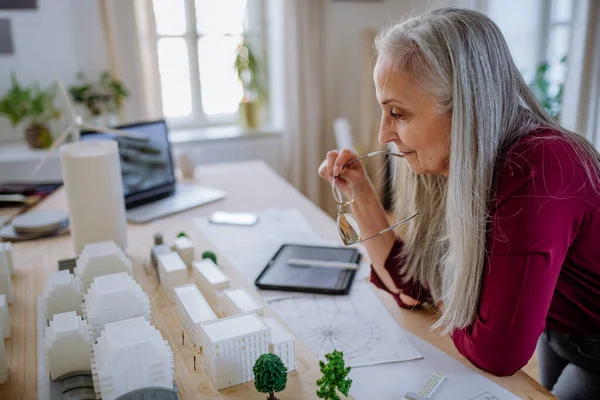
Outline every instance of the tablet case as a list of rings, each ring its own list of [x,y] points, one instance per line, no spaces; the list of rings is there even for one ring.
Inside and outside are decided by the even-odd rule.
[[[324,261],[333,261],[353,263],[359,263],[361,255],[357,249],[344,247],[319,246],[284,244],[278,250],[254,282],[259,289],[338,295],[348,294],[354,279],[357,270],[314,266],[297,266],[286,264],[291,258]]]

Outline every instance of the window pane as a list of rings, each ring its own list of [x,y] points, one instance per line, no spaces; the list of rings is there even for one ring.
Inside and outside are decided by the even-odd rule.
[[[244,29],[244,22],[246,11],[246,6],[247,0],[195,0],[196,9],[197,33],[204,35],[221,35],[226,34],[239,35],[243,33]]]
[[[158,35],[181,35],[185,33],[186,29],[185,5],[184,0],[153,0],[153,5],[156,22],[156,27]]]
[[[234,68],[234,63],[236,50],[241,42],[241,36],[208,36],[199,39],[198,44],[201,91],[202,103],[205,114],[210,115],[225,113],[232,113],[237,112],[243,93],[243,89],[236,72]]]
[[[570,21],[572,12],[573,2],[572,0],[552,0],[552,22],[566,22]]]
[[[550,64],[549,77],[549,81],[553,84],[559,84],[564,81],[566,72],[566,63],[561,63],[562,58],[567,55],[570,37],[569,36],[570,31],[569,26],[565,25],[566,26],[557,26],[552,29],[550,33],[549,50],[549,60]]]
[[[190,75],[188,57],[188,50],[184,38],[162,38],[158,40],[158,57],[161,82],[163,106],[163,110],[165,117],[169,118],[186,116],[191,114],[192,109],[190,83]]]

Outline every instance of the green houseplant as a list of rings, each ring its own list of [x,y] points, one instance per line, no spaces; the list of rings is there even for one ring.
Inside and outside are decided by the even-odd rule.
[[[548,62],[542,62],[537,67],[534,79],[530,82],[529,86],[538,100],[551,117],[558,120],[560,117],[560,113],[562,105],[564,85],[562,82],[555,91],[553,89],[547,76],[551,67]],[[566,55],[560,61],[561,65],[566,62]]]
[[[43,90],[37,83],[29,87],[21,85],[13,72],[11,75],[11,86],[7,93],[0,100],[0,113],[9,119],[14,128],[22,122],[26,122],[25,133],[25,137],[29,145],[33,148],[47,148],[51,146],[53,139],[49,126],[49,122],[60,117],[60,111],[55,107],[54,102],[56,93],[54,85]]]
[[[83,72],[79,72],[76,77],[77,83],[69,86],[68,91],[73,101],[77,104],[83,105],[87,110],[91,118],[104,118],[103,124],[110,125],[110,116],[118,114],[125,99],[128,97],[129,93],[124,84],[119,80],[115,78],[107,71],[102,71],[96,81],[88,79]]]
[[[243,97],[239,107],[243,122],[246,128],[254,128],[258,127],[260,118],[260,107],[267,99],[267,93],[262,60],[258,56],[246,36],[244,36],[242,42],[238,47],[235,60],[235,68],[243,87]]]

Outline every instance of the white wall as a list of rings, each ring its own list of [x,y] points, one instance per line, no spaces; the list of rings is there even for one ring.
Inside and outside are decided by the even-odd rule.
[[[0,18],[11,18],[14,49],[14,55],[0,55],[0,96],[4,95],[10,85],[10,74],[13,69],[22,84],[30,84],[39,81],[42,86],[50,85],[56,77],[66,85],[73,83],[77,72],[83,70],[92,77],[108,67],[104,37],[97,0],[38,0],[38,10],[20,10],[0,12]],[[10,124],[6,118],[0,116],[0,142],[22,141],[22,133],[11,128]]]

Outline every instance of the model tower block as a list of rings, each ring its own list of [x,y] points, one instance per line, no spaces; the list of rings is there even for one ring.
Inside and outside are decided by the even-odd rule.
[[[11,278],[12,262],[12,254],[9,247],[2,246],[0,249],[0,294],[6,295],[6,300],[11,304],[14,300],[14,296]]]
[[[173,288],[177,286],[183,285],[188,282],[187,275],[187,267],[179,255],[173,252],[168,254],[158,255],[158,268],[160,284],[162,285],[168,296],[169,300],[174,304],[175,300]]]
[[[295,336],[293,335],[287,330],[272,316],[262,317],[263,322],[271,328],[271,342],[269,345],[269,352],[278,356],[286,367],[289,373],[290,372],[296,369],[296,355]]]
[[[143,318],[139,317],[131,319],[107,324],[98,341],[93,347],[92,370],[96,393],[104,400],[113,400],[123,395],[139,389],[154,387],[173,389],[174,370],[173,365],[173,356],[167,341],[163,339],[159,331]]]
[[[187,266],[191,266],[191,264],[194,258],[194,249],[193,245],[191,241],[188,237],[182,236],[174,240],[173,248],[180,256],[184,262]]]
[[[75,275],[81,282],[83,292],[86,293],[95,277],[123,272],[132,275],[132,262],[120,248],[112,241],[101,242],[92,243],[85,245],[80,256],[76,261]]]
[[[14,275],[14,267],[12,255],[12,246],[10,242],[0,242],[0,259],[4,259],[7,262],[10,275]]]
[[[226,289],[230,287],[230,280],[224,273],[212,260],[207,258],[200,261],[195,261],[192,263],[194,276],[194,280],[202,293],[213,306],[219,308],[223,307],[220,305],[222,290]]]
[[[147,296],[136,282],[130,276],[125,273],[114,274],[97,277],[92,284],[85,297],[85,301],[83,309],[83,315],[87,319],[91,333],[91,338],[95,341],[100,335],[106,324],[136,317],[143,317],[150,322],[150,304]]]
[[[56,314],[48,327],[46,327],[46,334],[44,344],[44,349],[46,366],[49,371],[52,380],[59,378],[64,375],[72,372],[81,371],[91,371],[90,357],[91,358],[92,343],[88,333],[88,328],[86,322],[73,311],[65,313]]]
[[[216,320],[217,317],[209,305],[194,283],[185,285],[174,287],[177,312],[186,330],[196,346],[202,349],[202,333],[200,324],[207,321]]]
[[[0,339],[5,339],[10,337],[11,331],[10,317],[7,300],[5,295],[0,295],[0,328],[2,332],[2,335],[0,335]]]
[[[223,291],[222,306],[223,313],[227,315],[234,315],[249,312],[254,312],[261,317],[264,316],[264,309],[263,305],[243,288],[231,288]]]
[[[268,345],[270,341],[270,328],[254,313],[247,313],[207,322],[201,324],[203,335],[202,340],[205,366],[208,376],[217,390],[254,380],[253,367],[260,355],[268,352]]]
[[[75,311],[78,315],[82,315],[82,310],[83,294],[81,290],[80,282],[67,270],[62,270],[51,274],[47,282],[44,292],[46,311],[46,319],[51,320],[54,315],[71,311]]]

